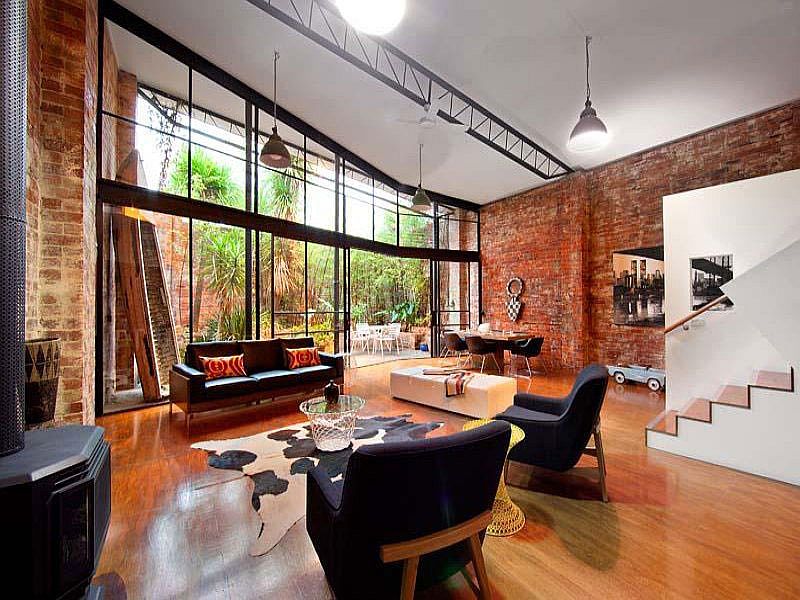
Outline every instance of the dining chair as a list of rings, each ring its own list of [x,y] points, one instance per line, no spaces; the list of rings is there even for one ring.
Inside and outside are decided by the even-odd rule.
[[[540,356],[544,341],[544,337],[535,337],[514,342],[510,348],[512,366],[514,365],[513,372],[516,376],[515,358],[524,358],[529,373],[529,377],[532,377],[533,372],[530,365],[530,359]]]
[[[450,356],[455,356],[457,359],[456,367],[460,367],[462,358],[466,358],[469,356],[467,344],[461,336],[456,332],[446,332],[443,334],[444,338],[445,351],[441,358],[446,358]]]
[[[495,357],[494,353],[496,348],[496,344],[485,341],[481,336],[475,335],[469,335],[465,337],[465,342],[471,359],[476,356],[481,357],[481,363],[480,372],[483,373],[487,356],[490,356],[492,360],[495,364],[498,372],[503,372]]]

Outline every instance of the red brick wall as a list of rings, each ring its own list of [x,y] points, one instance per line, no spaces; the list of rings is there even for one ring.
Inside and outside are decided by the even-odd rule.
[[[39,222],[41,199],[39,176],[41,169],[41,114],[39,108],[41,101],[41,91],[42,29],[41,0],[28,0],[28,7],[27,100],[26,155],[26,215],[27,221],[26,244],[26,337],[30,339],[40,336],[39,309],[38,295],[39,291]]]
[[[33,85],[29,92],[29,147],[35,150],[28,157],[28,258],[27,312],[28,336],[43,334],[60,336],[62,342],[61,382],[56,410],[57,420],[92,423],[94,418],[94,282],[96,251],[94,224],[95,187],[95,123],[97,60],[97,0],[30,0],[29,5],[29,78]]]
[[[492,326],[521,328],[546,336],[544,358],[557,366],[579,367],[589,362],[642,362],[662,367],[664,363],[663,331],[612,325],[612,283],[611,254],[616,250],[663,244],[662,196],[800,167],[800,105],[798,101],[649,150],[492,204],[483,209],[481,231],[484,309]],[[512,325],[504,314],[505,282],[515,274],[526,280],[525,307],[519,322]]]

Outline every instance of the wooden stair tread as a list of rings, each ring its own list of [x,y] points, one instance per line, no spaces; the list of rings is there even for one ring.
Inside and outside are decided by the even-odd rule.
[[[665,410],[649,423],[647,427],[648,430],[664,433],[675,436],[677,433],[677,421],[678,411],[672,410]]]
[[[748,389],[746,386],[734,385],[726,385],[721,387],[717,396],[713,401],[717,403],[741,407],[749,408],[749,398]]]
[[[786,391],[793,391],[793,376],[792,372],[780,372],[760,370],[756,370],[753,375],[751,384],[758,387]]]
[[[708,399],[700,398],[694,398],[680,411],[679,416],[689,419],[710,423],[711,421],[711,403]]]

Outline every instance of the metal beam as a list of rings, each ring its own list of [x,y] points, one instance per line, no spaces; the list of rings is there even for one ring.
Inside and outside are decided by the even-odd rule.
[[[433,104],[439,107],[438,116],[451,123],[459,123],[465,126],[466,133],[511,160],[546,180],[557,178],[573,171],[568,165],[446,81],[420,64],[384,39],[363,34],[350,27],[333,5],[327,0],[246,0],[252,5],[275,18],[421,106]]]

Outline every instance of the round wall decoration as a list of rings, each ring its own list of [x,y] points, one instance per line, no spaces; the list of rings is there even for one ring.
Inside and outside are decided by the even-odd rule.
[[[518,277],[513,277],[508,281],[506,290],[509,297],[505,304],[506,304],[507,314],[511,321],[517,321],[524,305],[519,299],[524,290],[524,283],[522,279]]]

